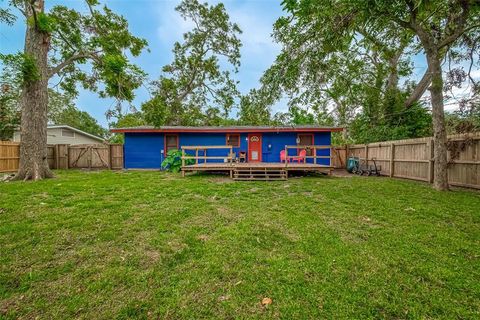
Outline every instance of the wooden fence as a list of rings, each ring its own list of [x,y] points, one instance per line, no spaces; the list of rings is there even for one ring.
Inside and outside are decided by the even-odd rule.
[[[19,156],[19,143],[15,142],[4,141],[0,141],[0,172],[13,172],[18,170]]]
[[[332,166],[337,169],[339,169],[346,168],[347,156],[347,152],[346,147],[333,147],[331,150],[331,156]]]
[[[114,170],[123,168],[123,145],[119,144],[74,145],[60,144],[55,145],[48,145],[47,150],[47,161],[51,169],[73,169],[78,168],[101,169],[110,169]],[[0,172],[14,172],[18,170],[19,160],[19,142],[0,141]]]
[[[335,158],[334,164],[344,168],[348,157],[354,156],[373,164],[372,159],[375,159],[376,163],[381,166],[383,175],[394,177],[424,181],[432,183],[433,179],[434,162],[433,158],[434,146],[432,137],[423,138],[382,142],[358,145],[351,145],[344,147],[337,147],[335,153],[341,155]],[[452,157],[452,152],[448,152],[449,165],[448,170],[448,180],[450,185],[480,189],[480,132],[475,133],[448,136],[450,143],[458,144],[457,154]]]

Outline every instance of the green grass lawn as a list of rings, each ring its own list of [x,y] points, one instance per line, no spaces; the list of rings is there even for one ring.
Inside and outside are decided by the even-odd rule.
[[[55,179],[33,183],[14,182],[0,183],[0,319],[23,318],[144,319],[240,319],[255,318],[309,319],[332,318],[369,319],[374,318],[397,319],[470,319],[480,317],[480,193],[471,191],[436,192],[428,185],[409,181],[360,177],[347,178],[321,177],[294,178],[284,182],[234,182],[222,177],[203,175],[186,177],[156,172],[96,172],[60,171]],[[266,297],[273,299],[271,305],[262,306],[261,300]]]

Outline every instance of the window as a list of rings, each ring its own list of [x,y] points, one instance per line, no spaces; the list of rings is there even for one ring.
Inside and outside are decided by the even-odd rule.
[[[240,135],[238,134],[227,134],[226,137],[226,145],[236,147],[240,147]]]
[[[67,137],[75,138],[73,137],[75,137],[75,133],[73,131],[66,129],[62,129],[62,136]]]
[[[165,135],[165,149],[166,153],[171,150],[177,150],[178,148],[178,135]]]

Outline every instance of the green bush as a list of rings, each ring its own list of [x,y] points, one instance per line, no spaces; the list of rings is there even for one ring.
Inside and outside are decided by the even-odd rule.
[[[167,156],[163,161],[161,165],[163,169],[173,172],[179,172],[181,168],[182,164],[182,159],[181,161],[182,153],[180,150],[170,150],[167,154]],[[195,163],[195,159],[185,159],[185,163],[186,165],[190,165]]]

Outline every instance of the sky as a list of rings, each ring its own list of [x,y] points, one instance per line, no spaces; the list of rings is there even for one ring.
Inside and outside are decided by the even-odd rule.
[[[174,9],[181,0],[105,0],[101,1],[115,12],[124,16],[128,20],[131,33],[148,41],[150,52],[145,52],[139,57],[132,60],[149,74],[149,79],[158,79],[162,67],[172,61],[173,55],[171,51],[175,41],[182,41],[182,34],[189,30],[192,26],[190,22],[184,21]],[[274,22],[284,14],[281,5],[281,0],[223,0],[224,4],[232,22],[236,22],[242,30],[241,66],[234,79],[240,81],[239,88],[241,93],[246,93],[252,88],[258,87],[260,77],[263,73],[274,61],[281,47],[273,41],[271,35]],[[106,111],[114,105],[114,99],[100,99],[97,94],[81,90],[75,105],[81,110],[86,111],[96,118],[101,125],[108,127],[108,122],[105,115]],[[0,25],[0,53],[14,53],[23,49],[25,23],[20,19],[12,26]],[[47,9],[56,4],[63,4],[76,9],[83,13],[87,13],[88,9],[83,0],[46,0]],[[425,60],[423,56],[419,55],[414,60],[415,65],[413,78],[420,78],[426,70]],[[148,100],[150,96],[146,87],[140,87],[136,92],[136,97],[132,104],[139,109],[142,102]],[[282,100],[272,107],[273,112],[287,111],[286,101]],[[6,0],[0,0],[0,6],[6,7]],[[447,105],[447,109],[454,109],[455,105]],[[212,4],[220,1],[207,1]],[[467,88],[461,88],[459,94]]]
[[[175,41],[182,41],[182,35],[191,28],[190,22],[184,21],[174,9],[179,4],[180,0],[106,0],[101,1],[117,13],[122,15],[128,20],[131,33],[148,41],[150,52],[145,52],[139,57],[132,60],[149,74],[150,79],[158,79],[162,67],[173,60],[172,48]],[[273,23],[282,15],[281,0],[228,0],[223,1],[232,22],[239,24],[243,32],[240,37],[243,44],[241,51],[241,66],[239,72],[233,77],[240,82],[239,89],[242,93],[246,93],[252,88],[257,87],[259,79],[264,71],[272,64],[280,50],[280,46],[272,41],[271,36]],[[107,126],[106,111],[113,106],[114,100],[99,98],[97,94],[82,90],[76,102],[78,108],[88,112],[100,122],[103,126]],[[13,53],[23,49],[24,33],[24,21],[18,20],[14,26],[0,25],[0,53]],[[87,13],[88,9],[82,0],[47,1],[45,5],[50,6],[61,3]],[[133,104],[137,108],[150,97],[148,91],[144,86],[136,90],[136,97]],[[281,103],[275,107],[275,111],[286,111],[286,103]],[[5,0],[0,0],[0,5],[5,6]],[[212,4],[219,1],[208,1]]]

